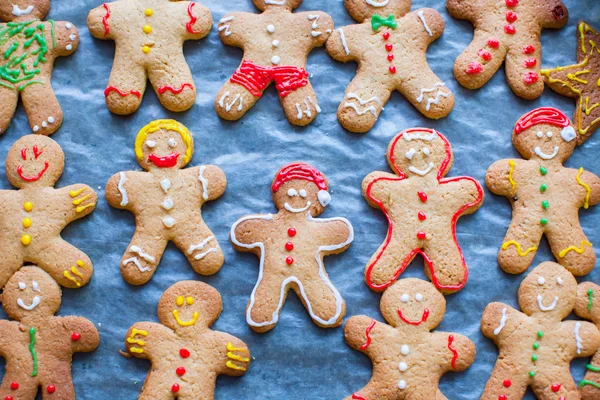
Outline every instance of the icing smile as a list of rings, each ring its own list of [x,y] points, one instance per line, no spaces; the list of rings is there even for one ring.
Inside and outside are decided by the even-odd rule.
[[[385,0],[380,2],[373,0],[366,0],[366,3],[374,7],[384,7],[388,5],[389,1],[390,0]]]
[[[550,306],[547,306],[547,307],[543,305],[543,300],[541,295],[538,295],[537,298],[538,306],[540,310],[545,312],[554,310],[556,306],[558,301],[558,297],[556,296],[555,296],[553,301]]]
[[[536,154],[536,155],[545,160],[549,160],[553,158],[558,154],[559,148],[558,146],[555,146],[552,154],[547,154],[543,152],[539,146],[537,148],[536,146],[534,150]]]
[[[286,2],[286,0],[278,0],[280,1],[274,0],[265,0],[265,4],[276,5],[284,5]]]
[[[178,325],[183,327],[187,327],[195,325],[199,317],[199,313],[195,312],[193,314],[192,320],[187,321],[183,321],[180,319],[179,312],[178,310],[173,310],[172,313]]]
[[[424,322],[426,322],[429,316],[429,310],[427,309],[424,310],[420,321],[412,321],[404,317],[402,312],[401,309],[397,309],[399,310],[397,311],[399,316],[402,321],[408,324],[417,326]]]
[[[41,300],[40,296],[35,296],[32,301],[31,305],[26,305],[22,299],[20,297],[17,301],[17,304],[22,308],[26,310],[30,311],[34,309],[40,304]]]
[[[161,157],[151,153],[148,157],[148,160],[160,168],[170,168],[174,167],[177,163],[178,157],[181,155],[178,153],[172,153],[169,155]]]
[[[434,167],[434,163],[432,162],[431,161],[426,169],[419,169],[411,165],[410,167],[409,165],[409,171],[410,171],[421,176],[424,176],[430,172]]]
[[[311,205],[311,203],[312,202],[308,201],[305,207],[301,208],[294,208],[290,206],[287,202],[284,205],[285,209],[290,212],[295,213],[300,213],[305,211],[308,210]]]
[[[18,164],[17,171],[17,172],[21,179],[22,179],[27,182],[34,182],[38,180],[45,174],[49,167],[49,163],[46,161],[44,164],[44,168],[37,174],[33,176],[28,176],[24,175],[22,166]]]
[[[13,5],[13,9],[12,14],[16,16],[28,15],[33,11],[34,7],[31,5],[24,9],[22,9],[18,6],[14,4]]]

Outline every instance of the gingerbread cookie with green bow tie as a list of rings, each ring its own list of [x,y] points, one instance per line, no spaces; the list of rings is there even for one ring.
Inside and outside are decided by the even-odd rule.
[[[440,37],[444,29],[444,21],[438,12],[429,8],[425,8],[410,12],[411,1],[399,0],[376,1],[370,0],[345,0],[345,6],[352,17],[360,23],[339,28],[331,36],[326,45],[327,51],[333,59],[343,62],[354,61],[358,63],[358,73],[346,90],[345,96],[338,109],[338,119],[343,127],[353,132],[367,132],[373,127],[393,91],[398,90],[426,117],[434,119],[442,118],[450,113],[454,105],[454,96],[441,79],[436,76],[429,66],[426,59],[426,49],[432,42]]]

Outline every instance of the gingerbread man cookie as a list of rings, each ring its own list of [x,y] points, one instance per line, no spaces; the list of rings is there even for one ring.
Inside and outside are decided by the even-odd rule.
[[[212,18],[208,8],[199,3],[189,1],[157,0],[121,0],[111,3],[106,3],[94,9],[89,13],[87,22],[91,34],[98,39],[113,40],[117,43],[114,63],[107,87],[104,93],[109,110],[116,114],[126,115],[134,113],[139,107],[149,79],[162,105],[171,111],[182,112],[192,107],[196,98],[196,89],[191,72],[183,54],[183,42],[189,40],[199,40],[208,35],[212,26]]]
[[[600,178],[582,168],[576,169],[566,168],[562,165],[572,153],[576,145],[576,133],[568,117],[556,108],[542,107],[523,115],[515,126],[512,138],[515,147],[525,160],[513,159],[496,161],[487,171],[486,180],[487,186],[493,193],[507,197],[511,203],[513,212],[512,221],[500,250],[498,258],[500,265],[504,271],[515,274],[524,272],[530,265],[537,251],[541,237],[545,233],[556,260],[575,275],[580,276],[589,273],[595,264],[596,258],[592,245],[583,232],[579,222],[578,211],[581,207],[587,208],[600,202]]]
[[[577,299],[574,310],[576,315],[592,322],[600,329],[600,286],[590,282],[582,282],[578,287]],[[594,400],[600,397],[600,349],[594,355],[587,367],[587,372],[584,378],[579,385],[582,399],[587,400]]]
[[[195,271],[203,275],[215,274],[222,266],[224,259],[223,253],[214,235],[203,221],[200,210],[205,202],[217,199],[224,193],[227,182],[224,172],[216,166],[208,165],[183,169],[192,159],[194,148],[193,137],[186,127],[174,120],[156,120],[141,129],[137,136],[135,144],[135,152],[138,162],[145,171],[140,172],[134,171],[120,172],[111,177],[105,189],[108,203],[113,207],[130,211],[136,215],[136,230],[130,245],[121,260],[121,272],[126,281],[134,285],[142,285],[149,281],[155,272],[168,242],[173,241],[184,253]]]
[[[95,207],[97,200],[97,195],[91,187],[80,183],[59,189],[53,188],[64,169],[64,154],[60,146],[53,140],[45,136],[37,135],[27,135],[15,142],[8,152],[5,167],[9,182],[19,190],[0,190],[0,232],[4,232],[0,238],[0,246],[3,250],[4,257],[0,258],[0,288],[4,285],[13,274],[26,263],[36,264],[47,272],[62,286],[73,288],[84,286],[90,279],[93,271],[92,263],[87,255],[61,238],[60,233],[70,223],[91,213]]]
[[[600,43],[600,34],[584,21],[580,21],[577,30],[577,63],[572,65],[560,66],[554,69],[546,69],[540,71],[544,78],[545,82],[551,89],[560,94],[577,99],[577,105],[574,117],[578,134],[578,143],[581,144],[590,137],[592,133],[596,131],[600,125],[600,96],[598,91],[600,79],[600,51],[598,47]]]
[[[568,22],[568,12],[561,0],[541,0],[537,1],[515,0],[447,0],[447,7],[452,17],[471,21],[475,28],[474,38],[470,45],[457,59],[454,66],[454,74],[459,83],[470,89],[478,89],[487,83],[506,59],[506,78],[509,86],[517,96],[527,99],[538,98],[543,92],[544,84],[539,75],[542,53],[540,37],[542,28],[552,28],[557,29],[563,27]]]
[[[456,333],[430,332],[442,322],[446,308],[445,298],[431,283],[416,279],[402,279],[394,283],[382,296],[380,306],[381,312],[388,324],[379,322],[366,316],[354,316],[349,319],[345,327],[345,339],[349,346],[367,355],[373,363],[373,376],[367,386],[345,400],[411,399],[445,399],[438,388],[438,382],[442,375],[449,371],[464,371],[473,363],[476,351],[474,343],[468,338]]]
[[[563,400],[580,399],[579,394],[570,373],[569,365],[571,360],[578,357],[587,357],[593,354],[600,344],[600,333],[594,325],[588,322],[576,321],[561,321],[571,313],[575,305],[577,293],[577,283],[573,275],[558,264],[551,262],[544,262],[532,270],[521,283],[518,293],[518,301],[523,313],[503,303],[492,303],[487,306],[482,317],[481,330],[484,335],[493,340],[499,349],[499,356],[481,399],[486,400],[507,400],[523,398],[528,385],[539,400]]]
[[[315,218],[323,212],[331,200],[328,183],[324,175],[312,166],[304,163],[292,163],[281,168],[276,175],[271,187],[273,200],[278,210],[278,214],[248,215],[238,220],[231,228],[231,241],[237,250],[251,252],[260,257],[259,276],[246,311],[246,319],[249,326],[257,332],[265,332],[275,328],[289,289],[293,289],[301,299],[315,324],[325,328],[332,328],[340,325],[345,314],[345,302],[329,278],[325,270],[323,259],[326,255],[338,254],[346,250],[354,239],[352,224],[345,218]]]
[[[246,344],[239,339],[226,333],[211,330],[210,326],[217,320],[222,310],[222,300],[217,290],[205,283],[193,281],[182,281],[170,287],[161,297],[158,307],[159,324],[151,322],[143,322],[135,324],[128,330],[125,342],[128,353],[134,357],[148,360],[153,364],[142,389],[139,400],[172,399],[213,399],[217,375],[241,376],[245,373],[250,363],[250,353]]]
[[[72,354],[78,352],[90,352],[96,349],[99,343],[99,335],[93,323],[82,317],[73,316],[61,317],[54,316],[61,304],[61,289],[47,273],[35,266],[26,266],[13,275],[4,288],[2,296],[2,305],[8,316],[15,321],[0,320],[0,356],[6,359],[6,371],[0,389],[0,399],[9,400],[34,400],[40,388],[44,399],[75,400],[75,393],[71,373]]]
[[[4,133],[9,126],[15,112],[20,97],[33,132],[46,135],[50,135],[59,129],[63,120],[63,114],[51,84],[51,78],[54,62],[57,57],[70,55],[76,51],[79,43],[79,35],[76,27],[70,22],[48,20],[42,21],[50,9],[50,0],[0,0],[0,20],[7,22],[0,24],[0,105],[0,134]]]
[[[382,209],[388,221],[388,232],[384,242],[368,262],[365,272],[365,280],[370,288],[377,291],[383,291],[395,281],[418,254],[423,256],[426,266],[425,272],[437,288],[445,293],[455,292],[463,288],[467,281],[468,269],[456,237],[456,222],[462,215],[474,213],[482,204],[484,197],[483,191],[479,183],[471,177],[460,177],[444,178],[452,166],[453,155],[450,143],[443,135],[433,129],[415,128],[403,131],[391,141],[387,151],[388,161],[394,173],[374,172],[365,177],[362,185],[363,195],[371,207]]]
[[[358,62],[358,73],[346,90],[346,94],[338,109],[338,118],[343,127],[353,132],[366,132],[374,126],[392,91],[398,90],[425,116],[436,119],[446,116],[450,113],[454,105],[454,96],[441,80],[435,75],[428,65],[425,54],[429,44],[440,37],[444,29],[444,21],[438,12],[427,7],[410,13],[411,0],[388,0],[384,1],[358,0],[345,0],[345,6],[352,17],[361,23],[338,28],[328,41],[326,48],[331,57],[342,62],[354,61]]]
[[[293,125],[304,126],[312,122],[321,111],[314,90],[309,81],[309,73],[305,70],[309,51],[324,44],[332,31],[334,25],[330,16],[320,11],[301,12],[295,14],[291,11],[299,6],[303,0],[252,0],[254,4],[263,13],[259,14],[245,13],[230,13],[219,21],[219,34],[224,44],[241,48],[244,52],[243,60],[239,68],[222,88],[216,97],[215,106],[218,115],[225,120],[239,120],[258,101],[267,87],[274,81],[287,118]]]

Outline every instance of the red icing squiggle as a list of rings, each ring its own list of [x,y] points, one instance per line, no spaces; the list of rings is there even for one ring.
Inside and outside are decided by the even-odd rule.
[[[426,322],[428,318],[430,313],[429,309],[425,309],[423,312],[421,320],[417,321],[412,321],[404,317],[403,313],[402,313],[401,309],[398,309],[397,312],[401,320],[406,323],[412,325],[417,326],[424,322]]]
[[[290,180],[297,179],[305,180],[313,183],[321,190],[326,190],[328,189],[326,180],[320,171],[308,164],[302,163],[292,163],[281,168],[272,185],[272,191],[276,193],[282,185]]]
[[[355,392],[352,396],[352,399],[355,400],[367,400],[366,398],[356,393]]]
[[[110,28],[108,24],[108,19],[110,18],[111,14],[109,6],[106,4],[107,3],[103,4],[104,9],[105,7],[106,13],[102,18],[102,22],[104,26],[105,32],[105,36],[107,36],[110,32]]]
[[[43,152],[41,149],[40,151],[37,145],[34,145],[33,147],[33,151],[36,161]]]
[[[20,153],[23,160],[27,160],[27,149],[28,151],[27,147],[23,148],[22,148]]]
[[[118,93],[121,97],[125,97],[129,95],[133,95],[137,97],[137,98],[141,98],[141,92],[137,90],[134,89],[128,92],[120,90],[120,89],[114,86],[110,86],[105,89],[104,94],[106,98],[113,91]]]
[[[448,338],[448,348],[453,354],[452,361],[451,359],[451,364],[453,369],[456,369],[456,361],[458,357],[458,351],[454,348],[452,346],[453,340],[454,342],[454,337],[453,335],[449,335]]]
[[[437,289],[444,290],[457,291],[463,288],[468,278],[468,271],[462,251],[457,241],[456,234],[456,223],[459,217],[468,209],[480,203],[483,199],[483,190],[478,182],[474,179],[470,177],[462,176],[450,178],[443,178],[443,174],[452,158],[450,145],[447,139],[436,131],[430,129],[417,128],[405,130],[396,137],[391,146],[392,150],[405,133],[420,132],[434,133],[444,142],[446,151],[446,157],[439,168],[437,179],[439,184],[443,184],[463,180],[471,181],[477,189],[478,194],[476,199],[472,202],[464,205],[456,211],[451,220],[451,228],[453,241],[459,252],[464,272],[463,278],[460,284],[456,285],[443,285],[439,283],[431,259],[419,248],[413,249],[403,261],[401,265],[397,270],[391,280],[383,284],[376,284],[372,282],[371,277],[373,268],[377,264],[390,243],[393,234],[394,224],[389,213],[381,201],[373,197],[371,193],[372,187],[376,182],[383,181],[401,181],[406,179],[406,175],[400,170],[395,162],[394,153],[389,157],[394,171],[398,174],[398,178],[391,178],[385,177],[377,178],[370,182],[366,191],[368,198],[380,208],[386,217],[388,224],[388,229],[385,241],[381,249],[376,256],[374,261],[367,267],[365,274],[365,279],[368,286],[372,289],[378,291],[382,291],[391,285],[400,275],[418,254],[421,254],[431,275],[431,279]]]
[[[192,90],[194,89],[193,85],[189,83],[183,83],[179,88],[175,88],[169,85],[162,86],[158,88],[158,93],[161,94],[166,93],[164,92],[169,91],[175,94],[179,94],[187,87],[188,87]]]
[[[285,97],[299,88],[308,85],[308,72],[303,68],[292,66],[282,66],[266,67],[258,65],[249,60],[243,60],[241,65],[230,78],[230,82],[241,85],[249,91],[254,97],[261,97],[262,93],[271,81],[275,81],[280,97]]]
[[[34,182],[40,179],[45,173],[48,169],[50,164],[46,161],[44,164],[44,168],[37,174],[34,176],[28,177],[30,176],[25,176],[23,172],[22,166],[20,165],[17,166],[17,172],[21,179],[22,179],[27,182]]]
[[[193,2],[191,2],[188,7],[187,11],[190,18],[190,20],[186,25],[186,27],[187,31],[193,34],[199,34],[202,32],[193,30],[193,25],[197,22],[197,18],[193,13],[193,8],[196,4]]]
[[[548,107],[542,107],[533,110],[520,118],[517,122],[514,129],[515,133],[519,134],[525,130],[539,124],[548,124],[559,127],[564,128],[570,125],[571,123],[570,119],[562,112],[556,108]]]
[[[377,321],[373,320],[372,321],[365,331],[366,342],[362,345],[360,346],[360,350],[366,350],[370,345],[372,341],[372,337],[371,339],[370,334],[371,331],[374,327]]]

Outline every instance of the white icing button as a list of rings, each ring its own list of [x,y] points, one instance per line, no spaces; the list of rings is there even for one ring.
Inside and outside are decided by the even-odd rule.
[[[415,297],[418,302],[419,300],[419,302],[423,300],[423,298],[422,294],[418,293],[417,293]]]
[[[68,29],[70,29],[74,26],[70,23],[68,21],[65,25],[65,27]]]
[[[26,288],[26,284],[22,282],[19,282],[18,285],[20,290],[25,290]]]
[[[403,390],[404,389],[405,389],[407,385],[406,386],[406,381],[402,380],[400,381],[399,381],[398,385],[399,389]]]
[[[161,187],[165,193],[171,188],[171,182],[169,179],[165,179],[160,182]]]
[[[161,205],[166,211],[170,210],[174,207],[174,203],[172,199],[168,198],[164,200]]]
[[[409,301],[409,295],[407,294],[402,294],[400,300],[401,298],[401,301],[405,303]]]
[[[406,363],[404,362],[400,362],[399,365],[399,370],[403,372],[407,370],[408,367]]]
[[[401,353],[404,355],[408,355],[409,353],[409,349],[408,345],[402,345],[401,348]]]
[[[564,283],[564,282],[561,277],[557,277],[557,283],[562,286]]]
[[[71,34],[69,37],[70,40],[74,40],[76,39],[76,35],[75,34]]]
[[[162,221],[166,228],[171,228],[175,225],[175,221],[173,218],[169,217],[164,217]]]
[[[39,131],[40,127],[36,125],[36,126],[33,127],[33,131],[35,132]]]
[[[52,117],[48,117],[48,122],[50,123],[54,123],[55,121],[56,120]]]
[[[274,47],[278,47],[280,43],[280,41],[278,40],[273,40],[272,42],[272,46]]]
[[[73,48],[71,44],[68,44],[66,47],[66,49],[69,51],[73,49],[71,48]]]
[[[543,285],[545,283],[545,279],[544,278],[540,276],[537,281],[539,285]]]
[[[46,128],[47,126],[47,122],[45,121],[43,121],[41,125],[42,125],[42,127]]]
[[[266,30],[270,33],[274,33],[275,29],[274,25],[270,24],[269,24],[266,29],[268,29]]]
[[[277,65],[279,64],[281,60],[279,56],[273,56],[271,59],[272,64]]]

